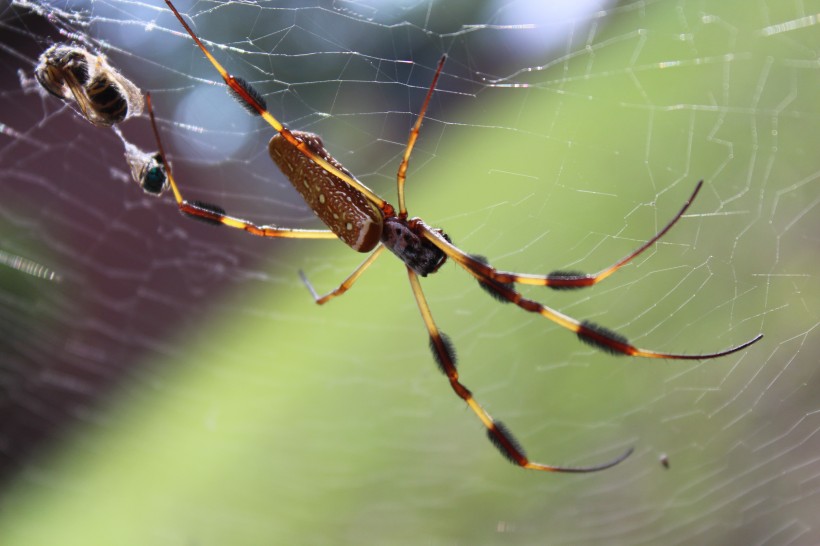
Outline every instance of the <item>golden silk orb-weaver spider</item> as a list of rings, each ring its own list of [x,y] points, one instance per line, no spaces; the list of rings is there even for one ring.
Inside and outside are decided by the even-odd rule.
[[[268,111],[263,96],[244,80],[231,75],[213,56],[187,24],[170,0],[165,0],[177,19],[221,76],[236,99],[252,114],[259,115],[277,131],[268,144],[272,159],[329,230],[303,230],[256,224],[228,215],[220,206],[184,199],[166,161],[149,96],[147,102],[150,118],[169,183],[181,213],[212,224],[242,229],[257,236],[314,239],[340,239],[354,250],[370,254],[337,288],[321,297],[302,273],[302,279],[319,305],[345,293],[386,248],[392,251],[406,266],[411,288],[427,331],[433,355],[456,395],[463,399],[485,427],[490,440],[507,460],[526,469],[555,472],[590,472],[603,470],[618,464],[631,454],[631,448],[613,460],[595,466],[571,467],[549,465],[531,461],[506,426],[496,420],[480,405],[471,392],[460,380],[453,346],[435,323],[418,278],[435,273],[449,258],[476,279],[480,286],[501,302],[509,302],[529,312],[536,313],[575,333],[581,341],[609,353],[652,358],[698,360],[725,356],[741,350],[759,340],[760,335],[740,345],[718,352],[695,355],[663,353],[634,347],[623,336],[589,321],[579,321],[523,296],[514,289],[515,284],[545,286],[557,289],[571,289],[591,286],[603,280],[642,253],[665,234],[684,214],[702,186],[702,180],[675,217],[653,237],[617,263],[595,274],[559,271],[545,275],[525,274],[497,270],[483,257],[466,253],[454,245],[442,230],[428,226],[419,218],[408,218],[404,194],[407,166],[425,114],[445,61],[442,57],[410,134],[397,174],[398,210],[359,181],[328,153],[318,135],[288,130]]]

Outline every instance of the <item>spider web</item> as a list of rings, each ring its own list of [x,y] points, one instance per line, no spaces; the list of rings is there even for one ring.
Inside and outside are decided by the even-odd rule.
[[[488,256],[501,269],[544,273],[557,269],[600,270],[629,252],[672,218],[701,177],[707,183],[686,216],[660,243],[604,283],[579,292],[523,291],[568,314],[614,328],[643,348],[699,354],[739,344],[763,331],[763,341],[733,356],[702,362],[643,361],[600,354],[552,323],[490,299],[452,263],[423,283],[433,313],[458,350],[462,378],[488,410],[512,429],[534,461],[584,466],[605,461],[633,445],[636,453],[613,470],[588,475],[545,475],[521,471],[502,460],[434,365],[401,263],[382,257],[346,296],[321,307],[313,305],[297,274],[301,268],[321,292],[336,286],[362,259],[337,242],[265,240],[181,218],[170,197],[147,197],[132,180],[123,153],[125,141],[149,152],[154,146],[146,114],[121,124],[121,134],[92,126],[65,104],[38,91],[31,74],[41,52],[53,42],[73,40],[99,52],[143,90],[151,91],[169,157],[185,196],[219,204],[236,216],[291,227],[316,228],[317,222],[266,155],[271,128],[244,113],[162,3],[106,2],[11,3],[2,8],[2,117],[0,121],[0,413],[0,533],[4,544],[258,544],[262,543],[519,544],[817,544],[820,483],[820,376],[818,372],[818,139],[820,132],[817,1],[631,1],[542,14],[527,2],[180,2],[179,8],[224,65],[259,88],[274,115],[295,129],[317,132],[337,159],[380,195],[395,203],[395,174],[407,137],[442,52],[449,56],[410,164],[407,191],[409,213],[445,230],[461,248]]]

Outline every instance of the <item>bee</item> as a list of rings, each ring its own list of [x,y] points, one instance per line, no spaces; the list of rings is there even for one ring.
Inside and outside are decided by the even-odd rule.
[[[125,142],[125,157],[130,169],[131,175],[134,181],[138,183],[145,193],[156,196],[160,196],[169,186],[166,174],[165,165],[159,152],[144,152],[132,144]]]
[[[103,55],[95,55],[76,45],[54,44],[41,55],[35,71],[35,78],[48,93],[66,102],[74,101],[86,119],[96,126],[109,127],[142,112],[143,100],[141,92],[135,85],[116,70],[110,66]]]

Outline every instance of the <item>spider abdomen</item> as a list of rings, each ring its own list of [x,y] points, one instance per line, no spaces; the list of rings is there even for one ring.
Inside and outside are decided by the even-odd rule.
[[[379,243],[384,219],[382,213],[359,192],[351,188],[349,184],[326,170],[306,156],[280,134],[276,134],[269,142],[269,153],[272,159],[319,218],[344,242],[353,249],[360,252],[369,252]],[[346,174],[350,173],[326,151],[320,138],[312,133],[293,131],[292,135],[303,142],[316,154]]]

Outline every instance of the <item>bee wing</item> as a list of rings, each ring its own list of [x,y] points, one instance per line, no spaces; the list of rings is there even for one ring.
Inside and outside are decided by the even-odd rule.
[[[142,113],[144,105],[144,101],[142,93],[138,87],[120,73],[111,68],[111,72],[110,76],[112,81],[116,83],[119,87],[128,104],[128,117],[136,116]]]
[[[85,118],[95,125],[105,125],[95,111],[93,105],[88,97],[84,88],[70,72],[67,72],[64,76],[64,81],[66,86],[70,92]]]
[[[127,115],[125,119],[142,114],[144,105],[144,100],[140,89],[116,69],[111,66],[103,55],[96,57],[95,68],[95,74],[101,74],[112,84],[116,86],[120,93],[127,103]]]

